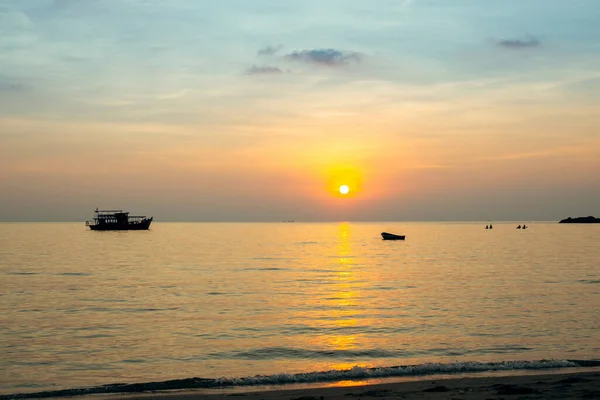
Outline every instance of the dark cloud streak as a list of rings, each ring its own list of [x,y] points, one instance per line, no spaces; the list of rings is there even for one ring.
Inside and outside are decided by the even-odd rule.
[[[528,35],[524,38],[520,39],[516,38],[512,39],[500,39],[496,40],[496,44],[502,47],[514,49],[528,48],[535,47],[539,46],[541,43],[539,39],[531,35]]]
[[[263,48],[262,48],[257,51],[257,55],[262,56],[274,55],[275,54],[280,50],[282,49],[283,45],[280,45],[274,46],[269,45]]]
[[[280,74],[284,72],[279,68],[278,67],[264,66],[257,66],[255,65],[245,70],[244,74],[247,75],[259,75],[276,74]]]
[[[285,56],[287,60],[304,62],[328,66],[337,66],[360,62],[363,57],[360,53],[343,51],[329,48],[330,49],[316,49],[295,51]]]

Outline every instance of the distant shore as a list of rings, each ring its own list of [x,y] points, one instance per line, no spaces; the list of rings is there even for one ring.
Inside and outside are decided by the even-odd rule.
[[[578,224],[593,223],[600,223],[600,218],[596,218],[593,216],[590,216],[586,217],[577,217],[575,218],[569,217],[565,219],[560,220],[559,223],[574,223]]]
[[[593,371],[564,373],[564,372],[524,375],[471,377],[461,378],[444,378],[438,379],[434,376],[424,380],[370,384],[353,387],[351,382],[346,386],[315,388],[270,390],[225,392],[217,390],[162,392],[113,395],[99,398],[109,400],[119,399],[136,400],[146,400],[152,398],[167,400],[211,400],[236,398],[274,400],[342,400],[361,399],[365,400],[398,399],[412,400],[421,399],[439,400],[446,399],[507,399],[511,398],[544,399],[600,399],[600,368]]]

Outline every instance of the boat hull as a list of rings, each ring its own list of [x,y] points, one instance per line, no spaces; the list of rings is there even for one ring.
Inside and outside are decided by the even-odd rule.
[[[139,222],[131,223],[126,223],[92,224],[88,225],[91,230],[102,231],[113,231],[136,230],[148,230],[153,219],[152,216],[151,218],[145,219]]]
[[[385,232],[382,232],[381,235],[384,241],[385,240],[405,240],[405,235],[398,235]]]

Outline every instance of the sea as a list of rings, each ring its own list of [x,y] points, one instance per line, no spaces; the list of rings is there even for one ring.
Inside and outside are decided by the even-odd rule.
[[[93,232],[80,223],[0,223],[0,398],[196,388],[251,388],[272,385],[308,384],[326,386],[406,376],[430,377],[439,374],[554,370],[600,365],[600,224],[560,224],[556,222],[527,222],[528,229],[514,229],[523,222],[493,222],[493,229],[485,229],[485,222],[172,223],[154,222],[149,231]],[[382,241],[381,231],[407,235],[404,241]]]

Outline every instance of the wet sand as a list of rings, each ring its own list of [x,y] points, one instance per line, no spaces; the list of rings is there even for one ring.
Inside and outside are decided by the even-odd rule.
[[[430,379],[417,381],[370,384],[358,386],[344,386],[298,389],[278,389],[259,391],[249,391],[224,392],[218,389],[209,391],[189,391],[112,395],[102,399],[146,400],[152,398],[159,398],[163,400],[215,400],[219,399],[272,400],[346,400],[421,399],[440,400],[452,399],[457,400],[480,399],[517,399],[522,400],[545,399],[600,399],[600,370],[591,372],[583,372],[531,375],[474,377],[449,379],[432,377]]]

